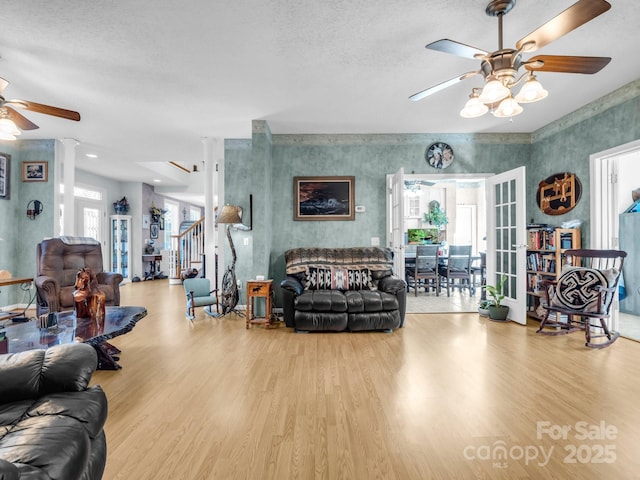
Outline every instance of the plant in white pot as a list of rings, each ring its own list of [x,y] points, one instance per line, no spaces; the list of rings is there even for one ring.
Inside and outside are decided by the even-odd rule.
[[[502,305],[502,300],[506,297],[503,293],[503,288],[506,281],[506,277],[502,277],[498,283],[494,286],[489,284],[485,287],[488,294],[491,298],[491,303],[488,307],[489,313],[489,317],[493,320],[502,321],[506,321],[508,316],[509,308],[507,305]]]
[[[479,301],[478,310],[479,315],[484,316],[488,316],[489,314],[489,306],[493,305],[493,300],[484,299]]]

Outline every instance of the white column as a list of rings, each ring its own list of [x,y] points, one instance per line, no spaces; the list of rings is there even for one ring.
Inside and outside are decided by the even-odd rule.
[[[63,232],[64,235],[76,235],[75,226],[75,208],[74,197],[75,175],[75,147],[80,144],[77,140],[70,138],[65,138],[60,140],[62,145],[63,161],[62,159],[63,174],[64,194],[62,203],[64,207]]]
[[[218,190],[219,174],[216,167],[224,156],[224,140],[214,138],[206,137],[202,139],[204,148],[203,152],[204,172],[205,222],[205,246],[206,264],[205,266],[207,277],[215,281],[214,277],[215,273],[215,254],[221,249],[218,249],[219,241],[215,224],[215,219],[216,213],[215,208],[220,197]]]

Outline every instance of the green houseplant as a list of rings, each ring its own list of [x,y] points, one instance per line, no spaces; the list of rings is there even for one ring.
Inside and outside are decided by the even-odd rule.
[[[444,225],[448,224],[448,219],[444,210],[440,207],[440,203],[434,200],[429,203],[429,212],[424,213],[423,220],[424,223],[428,223],[434,225],[438,230]]]
[[[489,316],[492,320],[502,321],[506,321],[509,310],[509,307],[501,303],[505,296],[503,292],[503,288],[506,281],[506,277],[502,276],[495,286],[489,284],[485,287],[488,294],[491,298],[489,306],[488,304]]]
[[[489,307],[494,304],[492,300],[485,299],[480,301],[478,305],[478,313],[482,316],[488,316],[489,314]]]

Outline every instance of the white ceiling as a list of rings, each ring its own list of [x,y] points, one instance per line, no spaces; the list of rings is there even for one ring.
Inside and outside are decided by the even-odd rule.
[[[531,132],[640,77],[637,49],[640,42],[640,1],[610,0],[612,9],[535,53],[540,54],[610,56],[613,61],[596,75],[542,73],[537,76],[550,93],[545,101],[524,106],[525,112],[510,121],[487,115],[478,119],[462,119],[458,114],[471,90],[483,81],[477,76],[416,103],[408,100],[410,94],[479,67],[476,61],[425,49],[425,44],[445,37],[489,51],[497,49],[498,20],[483,13],[489,0],[335,0],[320,2],[313,0],[257,0],[169,2],[165,0],[34,0],[26,2],[2,2],[0,37],[0,76],[11,82],[4,95],[79,111],[83,117],[79,123],[31,112],[22,112],[41,129],[23,133],[22,138],[76,138],[81,168],[119,180],[152,182],[157,178],[165,188],[180,190],[193,176],[165,166],[170,159],[187,165],[200,164],[203,156],[201,137],[251,138],[251,120],[266,119],[273,133],[386,133]],[[521,0],[504,19],[504,47],[513,47],[516,41],[570,6],[576,0]],[[87,152],[99,155],[97,161],[84,157]]]

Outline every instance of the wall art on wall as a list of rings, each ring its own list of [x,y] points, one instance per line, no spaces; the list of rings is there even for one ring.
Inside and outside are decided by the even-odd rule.
[[[537,204],[542,212],[549,215],[561,215],[570,211],[577,205],[580,199],[582,190],[581,183],[576,175],[568,172],[561,172],[553,175],[540,182],[536,197]]]
[[[40,161],[26,161],[22,163],[22,182],[48,182],[48,162]]]
[[[160,230],[165,230],[165,219],[164,217],[160,217],[159,222],[158,221]]]
[[[157,223],[151,223],[150,228],[150,238],[153,239],[157,239],[159,234],[159,224]]]
[[[2,153],[0,153],[0,199],[9,199],[10,197],[9,192],[10,194],[10,155]]]
[[[438,169],[443,169],[448,167],[453,163],[454,157],[453,149],[448,144],[441,142],[437,142],[430,145],[425,152],[425,161],[431,166]]]
[[[149,229],[150,223],[150,215],[146,214],[143,214],[142,217],[142,228],[145,229]]]
[[[331,177],[294,177],[294,220],[310,221],[317,220],[355,220],[355,194],[354,190],[355,182],[355,176],[333,176]]]

